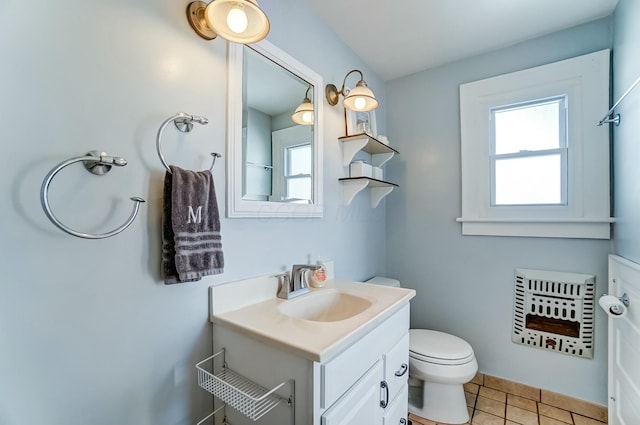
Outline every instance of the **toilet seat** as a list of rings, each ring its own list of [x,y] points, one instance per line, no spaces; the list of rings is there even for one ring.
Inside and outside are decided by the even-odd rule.
[[[443,332],[421,329],[410,329],[410,357],[420,361],[443,365],[458,365],[471,362],[474,358],[474,353],[472,348],[467,342],[460,338]]]

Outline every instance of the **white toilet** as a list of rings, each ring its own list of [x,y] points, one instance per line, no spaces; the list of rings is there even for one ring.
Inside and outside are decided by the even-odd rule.
[[[410,329],[409,376],[410,393],[409,400],[409,411],[416,415],[439,423],[456,424],[466,423],[469,419],[463,384],[470,381],[476,374],[478,366],[472,347],[463,339],[443,332],[421,329]],[[400,287],[398,280],[381,277],[374,277],[366,282],[368,283]]]

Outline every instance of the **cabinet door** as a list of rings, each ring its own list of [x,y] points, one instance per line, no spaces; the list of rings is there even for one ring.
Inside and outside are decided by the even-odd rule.
[[[387,383],[389,391],[389,402],[394,399],[399,392],[406,388],[408,379],[409,344],[409,334],[407,333],[384,355],[385,371],[385,380]]]
[[[390,347],[392,352],[399,350],[400,355],[408,356],[408,344],[405,352],[392,343],[401,339],[404,335],[408,336],[409,320],[409,304],[382,323],[375,329],[356,342],[350,347],[325,364],[319,364],[321,386],[319,390],[321,408],[329,408],[373,366],[376,362],[380,360]],[[395,359],[394,364],[399,362]],[[381,375],[380,380],[384,379]]]
[[[408,424],[407,415],[408,417],[408,387],[405,385],[404,389],[400,392],[393,402],[388,406],[384,415],[383,421],[383,425],[404,425]]]
[[[381,395],[380,384],[383,374],[383,368],[382,361],[378,361],[353,387],[330,408],[322,416],[322,425],[382,425],[382,409],[380,406],[380,401]]]

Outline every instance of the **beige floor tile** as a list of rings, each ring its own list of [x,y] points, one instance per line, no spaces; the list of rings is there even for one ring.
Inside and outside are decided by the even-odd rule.
[[[506,393],[504,392],[483,386],[481,386],[479,391],[479,395],[488,398],[499,401],[505,403],[506,403]]]
[[[538,406],[539,410],[539,414],[542,416],[548,417],[565,423],[572,424],[571,412],[556,407],[547,405],[540,402]]]
[[[507,404],[515,406],[527,410],[537,413],[538,409],[537,408],[537,403],[533,400],[511,394],[507,394]]]
[[[423,418],[420,417],[411,413],[409,413],[408,417],[411,422],[415,425],[437,425],[436,423],[427,419]]]
[[[536,413],[514,406],[508,405],[506,412],[506,418],[512,421],[522,425],[539,425],[538,416]]]
[[[540,425],[568,425],[567,423],[548,417],[543,416],[539,416]]]
[[[539,392],[541,401],[534,401],[535,391],[528,392],[527,386],[503,380],[496,381],[487,374],[477,379],[495,386],[489,387],[474,383],[465,384],[465,395],[467,402],[467,407],[471,420],[465,425],[607,425],[607,411],[606,407],[587,402],[544,390],[533,389]],[[442,423],[437,423],[413,414],[409,414],[410,425],[449,425]],[[516,392],[528,394],[528,397],[508,392],[515,388]],[[504,391],[494,387],[503,388],[508,391]],[[582,414],[575,412],[587,412]]]
[[[541,399],[542,403],[560,408],[601,422],[607,422],[607,407],[584,401],[542,389],[541,394]]]
[[[477,394],[473,393],[465,392],[466,405],[469,407],[474,408],[476,403],[477,397],[478,397]]]
[[[484,380],[484,385],[487,387],[533,400],[540,401],[540,389],[523,384],[492,376],[490,375],[485,375]]]
[[[475,411],[471,423],[474,425],[504,425],[505,419],[480,411]]]
[[[478,372],[470,382],[481,386],[484,385],[484,374]]]
[[[572,415],[574,422],[575,425],[603,425],[607,423],[607,421],[604,422],[595,420],[590,418],[586,417],[573,413]]]
[[[477,384],[472,382],[470,382],[463,385],[465,393],[466,392],[468,392],[473,394],[477,394],[479,390],[480,386],[480,385]]]
[[[481,411],[492,414],[499,417],[505,417],[505,413],[506,404],[503,402],[481,396],[478,396],[475,407],[476,411]]]

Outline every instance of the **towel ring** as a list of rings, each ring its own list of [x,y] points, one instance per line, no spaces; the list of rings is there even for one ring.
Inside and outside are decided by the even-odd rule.
[[[191,115],[183,112],[181,112],[164,121],[160,127],[157,134],[156,143],[157,150],[160,160],[170,174],[171,170],[164,157],[161,146],[161,141],[162,135],[166,127],[170,122],[174,122],[174,124],[179,131],[185,133],[189,133],[193,128],[193,123],[195,122],[203,125],[208,124],[208,119],[202,116]],[[218,153],[212,152],[211,154],[213,158],[212,164],[209,171],[213,170],[217,158],[222,156]]]
[[[128,163],[123,157],[113,157],[104,152],[96,151],[89,151],[86,156],[72,158],[62,162],[52,169],[46,176],[41,187],[41,203],[45,213],[50,220],[59,228],[65,232],[74,236],[87,239],[100,239],[113,236],[121,232],[129,226],[137,216],[140,206],[145,200],[139,197],[131,197],[130,199],[135,203],[131,214],[124,224],[115,229],[105,233],[99,234],[94,234],[79,232],[70,228],[59,221],[53,213],[50,207],[48,199],[48,191],[50,183],[56,174],[65,167],[71,164],[82,161],[87,171],[97,175],[103,175],[110,171],[113,165],[118,166],[124,166]]]

